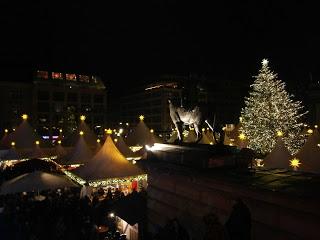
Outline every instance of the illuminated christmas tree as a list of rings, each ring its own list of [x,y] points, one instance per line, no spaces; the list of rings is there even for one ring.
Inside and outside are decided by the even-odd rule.
[[[296,153],[303,143],[303,140],[299,133],[300,133],[302,125],[300,121],[302,116],[306,114],[306,112],[300,113],[303,107],[300,102],[291,100],[293,96],[288,94],[285,89],[285,83],[278,79],[276,74],[269,69],[268,60],[264,59],[258,76],[255,76],[255,81],[251,86],[252,90],[249,95],[245,100],[245,108],[241,110],[242,128],[239,130],[245,135],[249,142],[248,147],[256,151],[257,153],[264,154],[271,152],[276,142],[277,137],[281,137],[292,154]]]

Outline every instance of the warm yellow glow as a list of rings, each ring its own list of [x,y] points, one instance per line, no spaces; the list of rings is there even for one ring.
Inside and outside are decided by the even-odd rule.
[[[153,133],[155,131],[152,129],[150,129],[150,133]]]
[[[246,138],[245,134],[241,133],[242,134],[238,134],[240,135],[238,136],[240,140],[245,140]]]
[[[205,132],[205,128],[202,128],[202,132]]]
[[[213,142],[210,142],[210,145],[213,145]]]
[[[11,130],[15,131],[17,129],[14,128]]]
[[[312,129],[308,129],[307,132],[308,134],[312,134],[313,132],[313,130]]]
[[[86,120],[86,116],[85,115],[81,115],[80,118],[81,121],[85,121]]]
[[[3,130],[6,132],[4,133],[8,133],[8,129]]]
[[[100,143],[100,139],[95,140],[98,142],[96,143]]]
[[[79,133],[81,136],[85,134],[83,133],[85,132],[81,131]]]
[[[27,120],[28,119],[28,115],[26,114],[24,114],[21,116],[23,120]]]
[[[115,137],[114,142],[118,142],[118,139],[116,138]]]
[[[112,130],[110,129],[111,128],[107,129],[106,133],[108,134],[112,134]]]
[[[61,133],[64,131],[61,129],[58,131]]]
[[[290,166],[294,168],[295,169],[297,169],[301,163],[299,159],[295,158],[291,160],[290,161]]]
[[[136,164],[136,160],[132,160],[132,164]]]
[[[318,125],[316,125],[313,127],[317,129],[318,127]]]
[[[119,134],[122,134],[124,130],[121,128],[119,130]]]
[[[41,143],[39,141],[35,141],[35,144],[38,145]]]
[[[140,121],[143,121],[145,117],[143,116],[145,115],[140,115],[139,117]]]
[[[243,118],[241,117],[239,117],[240,124],[242,122]]]
[[[281,131],[277,131],[277,135],[278,137],[282,137],[283,136],[283,132]]]
[[[58,140],[58,144],[61,144],[63,142],[60,140]]]
[[[129,123],[127,121],[126,126],[129,126]]]
[[[15,142],[13,142],[15,141],[11,142],[11,146],[15,147],[13,146],[15,146]]]

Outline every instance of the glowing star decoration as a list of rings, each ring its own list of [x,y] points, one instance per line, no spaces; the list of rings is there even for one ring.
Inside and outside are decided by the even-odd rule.
[[[202,132],[205,132],[205,128],[202,128]]]
[[[290,161],[290,166],[296,171],[299,167],[301,163],[299,159],[295,158],[291,160]]]
[[[313,130],[312,129],[308,129],[307,132],[308,134],[312,134],[313,132]]]
[[[61,144],[62,143],[61,140],[58,140],[58,144]]]
[[[4,133],[8,133],[8,129],[3,130],[6,132]]]
[[[85,134],[83,133],[85,132],[81,131],[78,133],[82,136]]]
[[[61,129],[59,129],[59,132],[62,133],[64,131]]]
[[[210,145],[213,145],[213,142],[210,142]]]
[[[21,116],[23,120],[27,120],[28,119],[28,115],[26,114],[24,114]]]
[[[11,142],[11,146],[14,147],[15,146],[15,142],[13,142],[15,141]]]
[[[38,145],[41,143],[39,141],[35,141],[35,144]]]
[[[95,140],[98,142],[96,143],[100,143],[100,139]]]
[[[112,130],[110,129],[111,128],[107,129],[106,133],[108,134],[112,134]]]
[[[150,129],[150,133],[154,133],[154,130],[152,129]]]
[[[124,130],[121,128],[119,130],[119,134],[122,134]]]
[[[263,59],[262,61],[262,65],[265,65],[263,66],[268,65],[269,61],[267,59]]]
[[[126,126],[129,126],[129,123],[127,121]]]
[[[315,125],[314,128],[317,129],[318,127],[318,125]]]
[[[116,142],[117,144],[118,140],[117,137],[116,139],[115,137],[114,142]]]
[[[140,115],[139,118],[140,121],[143,121],[145,117],[143,116],[145,115]]]
[[[243,119],[242,117],[239,117],[239,122],[241,123]]]
[[[242,139],[242,141],[246,139],[246,138],[245,134],[241,133],[242,134],[238,134],[240,135],[238,136],[241,141]]]
[[[81,115],[80,118],[81,121],[85,121],[86,120],[86,116],[85,115]]]
[[[277,135],[278,137],[282,137],[283,136],[283,132],[281,131],[277,131]]]

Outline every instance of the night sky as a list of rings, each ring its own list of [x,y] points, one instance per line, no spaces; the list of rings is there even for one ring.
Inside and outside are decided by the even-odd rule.
[[[111,91],[117,92],[124,82],[132,86],[137,83],[146,83],[150,77],[165,74],[186,75],[192,73],[205,76],[210,82],[226,79],[233,81],[241,81],[245,84],[249,84],[254,80],[250,77],[257,73],[262,58],[269,58],[272,68],[279,73],[280,78],[295,88],[306,84],[312,74],[313,80],[319,80],[319,52],[320,38],[317,8],[301,1],[254,1],[250,2],[244,1],[213,1],[214,5],[199,4],[198,1],[188,4],[183,1],[104,1],[103,5],[72,3],[61,5],[50,5],[42,1],[34,2],[27,1],[19,3],[6,0],[0,3],[1,44],[0,49],[0,69],[9,74],[13,69],[21,81],[28,81],[25,76],[33,69],[44,68],[69,71],[94,73],[102,76]]]

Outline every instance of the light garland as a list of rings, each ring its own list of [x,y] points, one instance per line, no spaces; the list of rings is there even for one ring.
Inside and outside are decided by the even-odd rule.
[[[147,181],[147,174],[144,174],[140,175],[134,176],[119,178],[114,178],[106,179],[102,180],[88,181],[89,185],[93,187],[101,187],[110,185],[114,185],[128,183],[132,182],[133,180],[142,181]]]

